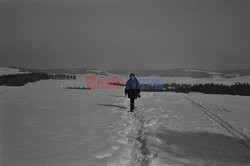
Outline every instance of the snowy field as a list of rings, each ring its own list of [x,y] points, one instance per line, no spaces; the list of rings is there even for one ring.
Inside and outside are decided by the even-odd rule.
[[[141,98],[135,102],[135,113],[128,112],[129,101],[124,95],[123,90],[83,90],[65,89],[66,86],[79,86],[86,85],[85,75],[77,75],[77,80],[45,80],[33,83],[29,83],[21,87],[0,86],[0,97],[1,137],[0,152],[3,166],[131,166],[244,166],[250,166],[250,97],[222,95],[210,95],[195,93],[188,94],[164,92],[143,92]]]
[[[5,67],[0,67],[0,77],[2,75],[17,74],[21,74],[30,73],[26,71],[25,72],[23,71],[18,70],[20,69]]]
[[[226,78],[218,76],[214,76],[210,78],[200,78],[182,77],[159,77],[156,76],[152,77],[139,77],[142,79],[157,79],[161,78],[165,84],[166,83],[171,84],[171,83],[186,84],[198,84],[203,83],[201,84],[210,83],[219,84],[232,85],[236,83],[250,83],[250,76],[238,76],[231,78]]]

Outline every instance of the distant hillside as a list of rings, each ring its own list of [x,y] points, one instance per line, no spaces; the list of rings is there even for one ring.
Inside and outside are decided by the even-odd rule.
[[[238,74],[240,76],[245,76],[250,75],[250,69],[240,69],[236,70],[219,70],[216,72],[220,72],[226,74]]]
[[[20,68],[16,68],[6,67],[0,67],[0,75],[7,75],[16,74],[20,74],[31,73],[27,70],[24,70]]]
[[[210,78],[216,76],[227,78],[233,78],[231,77],[250,75],[250,69],[248,70],[232,70],[216,71],[212,71],[204,70],[179,68],[180,69],[174,69],[156,70],[113,70],[109,70],[110,73],[114,73],[124,75],[128,75],[133,72],[134,73],[138,76],[151,76],[170,77],[182,77],[201,78]]]
[[[138,76],[152,76],[169,77],[185,77],[202,78],[207,78],[212,76],[213,75],[206,72],[200,71],[186,71],[186,69],[166,69],[164,70],[109,70],[110,73],[114,73],[123,75],[127,75],[131,73],[132,72],[136,74]]]
[[[250,69],[230,70],[220,70],[210,71],[208,70],[190,69],[181,68],[175,69],[153,70],[149,69],[138,69],[134,70],[126,69],[120,69],[104,70],[92,68],[84,68],[62,69],[30,69],[15,67],[9,68],[5,68],[1,68],[2,71],[6,70],[18,72],[43,73],[54,73],[59,74],[57,73],[66,74],[88,74],[105,75],[105,77],[109,73],[118,74],[123,76],[127,76],[131,73],[135,73],[137,75],[135,76],[144,77],[150,76],[169,77],[180,77],[201,78],[210,78],[214,77],[233,78],[239,76],[245,76],[250,75]]]
[[[81,68],[65,69],[32,69],[16,67],[10,67],[14,69],[19,69],[21,71],[25,71],[33,73],[48,73],[63,74],[84,74],[88,73],[88,69],[86,68]]]

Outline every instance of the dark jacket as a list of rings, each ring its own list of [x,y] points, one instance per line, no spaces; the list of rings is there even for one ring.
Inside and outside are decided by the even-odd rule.
[[[125,94],[128,94],[128,98],[132,98],[136,99],[140,93],[140,91],[141,87],[139,82],[135,77],[135,80],[134,81],[130,79],[126,82],[125,90]]]

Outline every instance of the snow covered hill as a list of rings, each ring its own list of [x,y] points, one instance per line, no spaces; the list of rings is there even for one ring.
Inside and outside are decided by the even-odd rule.
[[[135,113],[128,112],[129,104],[128,98],[124,97],[123,89],[99,90],[73,90],[62,88],[61,84],[73,86],[79,84],[84,84],[84,75],[79,75],[76,80],[44,80],[19,87],[0,87],[1,147],[0,155],[4,166],[29,166],[40,165],[53,166],[57,165],[66,166],[82,165],[87,166],[164,166],[168,165],[183,166],[246,166],[250,165],[250,147],[249,143],[250,131],[250,98],[241,96],[213,95],[194,93],[186,94],[165,92],[167,93],[146,92],[142,93],[142,97],[135,102]]]
[[[79,76],[83,79],[87,76],[91,76],[101,78],[121,78],[125,79],[128,77],[129,73],[134,72],[138,78],[145,79],[156,79],[160,78],[166,83],[174,83],[193,84],[206,83],[225,84],[229,84],[242,83],[247,82],[245,83],[250,83],[250,72],[247,70],[233,70],[211,71],[204,70],[186,69],[179,69],[157,70],[115,70],[93,69],[84,68],[66,69],[30,69],[16,68],[0,67],[0,75],[23,73],[33,72],[52,73],[62,73],[75,74]]]
[[[245,83],[250,83],[250,70],[229,70],[213,71],[193,69],[178,69],[156,70],[109,70],[99,69],[85,68],[63,69],[30,69],[18,68],[0,67],[0,75],[23,73],[33,72],[48,73],[61,73],[76,74],[82,77],[90,76],[102,78],[122,78],[126,79],[131,72],[135,73],[138,78],[145,79],[151,79],[158,78],[162,79],[166,83],[174,83],[193,84],[206,83],[225,84],[229,84],[242,83],[247,82]]]
[[[15,74],[20,74],[29,73],[31,72],[25,71],[23,71],[17,68],[4,67],[0,67],[0,75],[4,75]]]

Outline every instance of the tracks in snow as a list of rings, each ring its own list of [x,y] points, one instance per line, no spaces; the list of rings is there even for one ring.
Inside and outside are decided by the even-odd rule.
[[[212,119],[218,124],[222,127],[230,134],[234,137],[238,139],[242,145],[243,145],[248,149],[250,150],[250,145],[248,143],[249,138],[244,134],[237,130],[232,126],[220,117],[210,111],[209,108],[206,108],[202,105],[195,101],[191,98],[185,95],[183,95],[186,101],[196,108],[198,110],[204,113],[210,118]]]
[[[150,152],[148,148],[147,141],[147,139],[143,138],[143,136],[145,121],[146,121],[143,116],[138,113],[134,113],[133,116],[134,120],[134,124],[138,124],[136,128],[133,128],[136,130],[133,132],[137,133],[133,136],[129,138],[131,138],[132,148],[133,146],[133,152],[132,156],[136,162],[138,166],[148,166],[151,161],[150,156],[151,153]],[[138,143],[140,144],[137,144]]]
[[[147,138],[144,137],[144,131],[145,125],[147,122],[143,115],[140,113],[143,108],[142,107],[143,103],[142,105],[141,101],[136,101],[137,105],[138,103],[140,105],[136,107],[135,112],[129,112],[131,111],[125,112],[127,119],[132,123],[128,123],[132,126],[130,126],[130,130],[127,136],[129,141],[129,145],[132,149],[131,157],[132,161],[130,163],[131,166],[149,166],[152,161],[152,159],[155,155],[152,154],[148,146],[148,142]],[[121,105],[129,105],[129,100],[126,99],[119,103]]]

